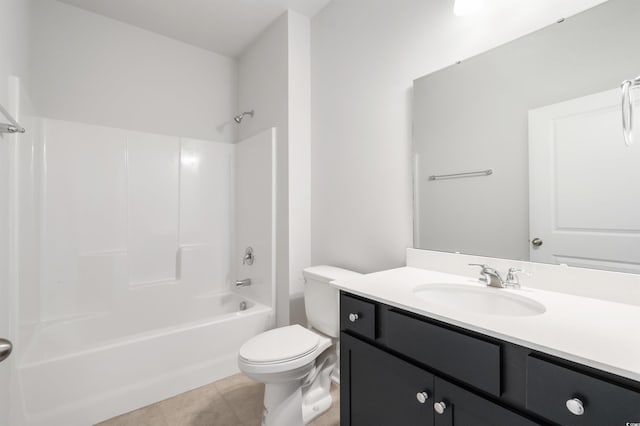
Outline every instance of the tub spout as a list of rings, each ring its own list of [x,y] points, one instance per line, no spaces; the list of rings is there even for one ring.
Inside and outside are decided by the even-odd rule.
[[[243,287],[250,286],[252,283],[251,279],[249,278],[246,279],[238,280],[235,281],[235,286],[238,287]]]

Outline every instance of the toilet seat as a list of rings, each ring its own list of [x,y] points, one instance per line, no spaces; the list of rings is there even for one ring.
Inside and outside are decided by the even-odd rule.
[[[258,364],[269,364],[283,362],[302,357],[316,349],[319,343],[320,336],[299,325],[293,325],[274,329],[264,332],[247,341],[240,349],[239,353],[241,358],[251,363]]]
[[[293,325],[270,330],[260,334],[247,341],[239,350],[239,361],[242,371],[256,373],[276,373],[288,371],[307,366],[315,361],[318,355],[331,346],[332,341],[299,325]]]

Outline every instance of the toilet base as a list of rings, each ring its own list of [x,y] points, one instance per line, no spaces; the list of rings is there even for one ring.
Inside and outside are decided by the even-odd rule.
[[[299,380],[266,381],[264,403],[265,408],[262,419],[262,426],[301,426],[309,423],[329,409],[332,403],[330,392],[331,382],[331,375],[336,362],[336,356],[334,351],[330,349],[322,353],[310,367],[306,374]],[[301,370],[289,377],[300,376]]]
[[[302,388],[303,398],[302,409],[304,424],[308,424],[331,407],[332,399],[330,392],[331,386],[331,376],[336,364],[337,357],[334,350],[330,348],[320,355],[317,360],[314,370],[308,376]]]
[[[335,354],[336,352],[336,362],[334,367],[331,373],[331,381],[336,384],[340,386],[340,342],[336,340],[335,348],[336,346]]]
[[[311,405],[303,405],[302,409],[303,423],[305,425],[311,422],[324,413],[329,410],[332,404],[332,398],[330,394],[328,394],[321,399],[317,401]]]
[[[265,406],[262,419],[262,426],[300,426],[304,424],[302,412],[301,408],[302,404],[302,389],[299,382],[291,382],[287,383],[271,383],[266,385],[264,402]]]

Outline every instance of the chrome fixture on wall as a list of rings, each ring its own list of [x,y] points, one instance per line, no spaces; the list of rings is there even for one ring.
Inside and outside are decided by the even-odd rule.
[[[13,347],[12,342],[7,339],[1,338],[0,339],[0,362],[4,361],[7,357],[8,358],[12,351]]]
[[[621,86],[622,92],[622,120],[624,139],[627,146],[631,146],[634,142],[633,127],[633,102],[631,96],[631,90],[636,88],[640,89],[640,75],[636,79],[624,81]]]
[[[247,247],[244,254],[243,259],[243,265],[249,265],[249,266],[253,265],[255,259],[254,252],[252,248],[253,247]]]
[[[5,116],[9,123],[9,124],[4,123],[0,123],[0,134],[7,133],[25,133],[26,130],[14,119],[2,105],[0,105],[0,113]]]
[[[253,117],[254,115],[254,110],[249,111],[245,112],[244,112],[234,117],[234,121],[239,124],[241,123],[245,116],[249,115],[247,116]]]
[[[252,282],[253,281],[249,278],[246,279],[238,280],[235,281],[235,286],[238,287],[244,287],[251,286]]]
[[[440,175],[432,175],[428,177],[428,180],[431,181],[449,179],[469,177],[489,176],[493,174],[493,169],[487,169],[487,170],[459,173]]]

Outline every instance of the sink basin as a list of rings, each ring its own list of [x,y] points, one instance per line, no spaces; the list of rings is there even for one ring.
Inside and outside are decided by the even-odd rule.
[[[428,284],[414,288],[414,293],[422,299],[432,305],[445,306],[457,310],[489,315],[506,316],[533,316],[542,314],[547,310],[542,304],[527,297],[505,292],[500,289],[453,284]]]

